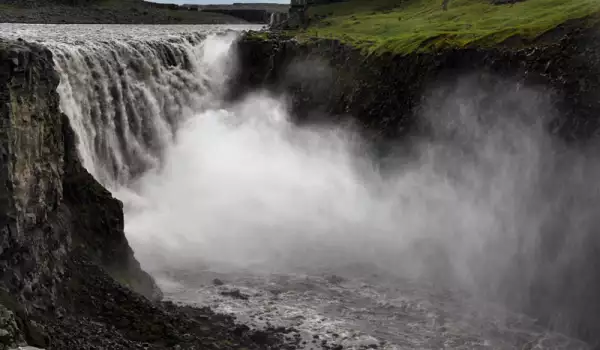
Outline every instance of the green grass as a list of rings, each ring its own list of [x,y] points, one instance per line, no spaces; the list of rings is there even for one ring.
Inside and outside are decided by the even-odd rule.
[[[600,15],[600,0],[529,0],[511,5],[493,5],[487,0],[450,0],[448,11],[442,11],[441,0],[351,0],[348,2],[317,6],[309,8],[310,25],[307,29],[296,32],[297,37],[301,39],[315,38],[332,38],[351,44],[371,53],[390,52],[404,54],[415,52],[426,52],[452,47],[493,46],[515,36],[523,40],[531,40],[559,25],[568,21],[586,19],[585,25],[595,24]]]

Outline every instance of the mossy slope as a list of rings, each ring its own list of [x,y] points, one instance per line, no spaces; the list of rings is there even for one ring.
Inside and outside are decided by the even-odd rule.
[[[385,52],[404,53],[432,51],[445,48],[483,46],[493,46],[512,38],[518,38],[518,42],[527,42],[554,28],[573,20],[582,21],[580,25],[587,26],[595,24],[600,14],[600,0],[528,0],[514,4],[494,5],[487,0],[450,0],[447,11],[443,10],[441,0],[351,0],[347,2],[311,7],[309,11],[310,24],[307,29],[296,33],[300,39],[315,38],[326,38],[337,39],[370,52]]]

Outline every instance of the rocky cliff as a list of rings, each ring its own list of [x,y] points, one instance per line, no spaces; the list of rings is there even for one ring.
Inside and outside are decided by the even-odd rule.
[[[232,93],[236,95],[250,86],[261,86],[291,95],[297,116],[308,117],[308,111],[320,111],[331,117],[351,114],[361,125],[381,136],[397,137],[405,132],[426,91],[434,84],[451,81],[457,77],[481,71],[501,77],[511,77],[530,86],[546,86],[561,96],[553,102],[562,112],[562,120],[567,124],[562,129],[571,138],[582,136],[596,129],[595,113],[598,109],[597,88],[600,82],[597,52],[594,47],[598,42],[596,28],[578,29],[576,25],[570,24],[558,28],[540,37],[536,42],[524,47],[517,41],[485,49],[471,48],[442,50],[429,53],[372,55],[334,40],[321,39],[301,42],[285,37],[250,34],[239,43],[240,76],[238,81],[243,83]],[[308,70],[307,62],[313,63]]]
[[[141,269],[124,235],[122,203],[116,199],[83,168],[76,150],[77,140],[67,118],[59,109],[59,97],[56,91],[59,80],[50,51],[38,45],[24,42],[0,40],[0,175],[2,179],[0,191],[0,350],[26,344],[48,349],[170,349],[177,345],[180,349],[277,348],[277,337],[236,326],[231,317],[217,315],[207,309],[179,308],[170,303],[160,302],[161,293],[150,276]]]
[[[427,128],[418,118],[425,108],[424,101],[437,86],[439,102],[459,89],[461,77],[470,76],[478,87],[470,91],[481,98],[481,106],[490,109],[516,109],[524,87],[543,92],[544,105],[554,111],[546,126],[550,134],[558,137],[568,150],[577,147],[593,150],[599,128],[600,58],[598,28],[579,29],[571,23],[540,36],[534,43],[524,45],[515,38],[494,48],[481,49],[473,48],[435,50],[429,53],[397,54],[368,54],[333,40],[311,40],[299,42],[282,36],[251,33],[239,42],[238,51],[242,67],[236,80],[243,83],[232,92],[233,99],[248,90],[259,87],[288,95],[297,122],[346,123],[358,126],[381,154],[408,142],[414,135],[427,135]],[[530,314],[556,329],[584,339],[599,346],[600,321],[596,316],[600,311],[600,277],[596,270],[600,248],[597,232],[600,226],[597,220],[589,220],[582,226],[572,227],[568,220],[576,221],[582,212],[594,211],[599,198],[591,194],[596,186],[592,176],[589,181],[564,190],[577,176],[574,169],[582,170],[582,165],[574,166],[569,156],[554,156],[551,164],[537,183],[548,202],[559,203],[550,211],[557,211],[544,221],[539,243],[534,251],[524,248],[514,256],[506,269],[508,277],[497,278],[503,281],[497,288],[485,291],[487,297],[503,302],[512,309]],[[575,254],[571,251],[574,241],[582,243]],[[558,182],[558,174],[562,171],[561,179],[572,179]],[[530,215],[535,216],[535,208],[530,208]],[[518,96],[505,102],[507,96]],[[438,110],[449,106],[440,104]]]
[[[124,236],[122,204],[101,187],[82,166],[77,156],[74,135],[65,116],[61,114],[56,90],[59,80],[54,70],[50,51],[32,44],[2,41],[0,45],[0,102],[2,164],[1,217],[2,227],[0,284],[4,295],[10,295],[12,302],[4,306],[16,312],[13,305],[22,305],[22,315],[59,313],[61,303],[68,304],[68,300],[61,300],[61,290],[68,275],[73,273],[73,257],[77,256],[96,264],[125,285],[133,288],[150,298],[160,298],[160,292],[149,275],[141,270]]]

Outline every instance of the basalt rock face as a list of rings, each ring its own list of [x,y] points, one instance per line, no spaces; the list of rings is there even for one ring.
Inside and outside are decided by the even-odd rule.
[[[56,91],[59,79],[54,68],[52,53],[40,46],[20,41],[0,41],[0,210],[0,350],[26,345],[47,349],[129,350],[134,349],[286,349],[279,329],[256,331],[235,325],[233,317],[215,314],[211,310],[180,307],[160,301],[161,293],[150,276],[140,268],[123,232],[123,207],[81,164],[76,147],[78,141],[68,119],[59,109],[59,97]]]
[[[70,215],[73,247],[80,255],[86,257],[103,268],[117,281],[152,300],[162,299],[162,294],[150,276],[142,270],[132,251],[124,234],[123,204],[113,197],[108,190],[101,186],[81,164],[76,149],[76,136],[70,126],[67,118],[63,114],[63,130],[65,150],[65,174],[63,178],[64,194],[64,201]]]
[[[514,38],[506,45],[488,49],[468,48],[429,53],[366,55],[358,50],[331,40],[317,40],[300,43],[292,39],[276,36],[248,35],[238,43],[238,60],[241,64],[231,98],[236,99],[247,91],[260,88],[283,94],[289,98],[294,117],[298,123],[349,123],[357,127],[382,150],[410,144],[411,136],[427,134],[426,126],[418,120],[432,87],[446,86],[439,98],[449,95],[460,86],[460,77],[471,76],[490,87],[487,99],[490,106],[494,105],[495,81],[510,81],[508,90],[498,89],[498,97],[507,92],[518,95],[521,88],[529,87],[542,91],[548,108],[555,112],[547,125],[550,134],[559,139],[568,147],[594,148],[600,129],[600,38],[597,28],[579,29],[571,24],[543,35],[537,42],[525,44]],[[549,180],[541,192],[564,209],[543,224],[547,228],[534,252],[522,252],[515,256],[511,271],[518,271],[497,292],[489,291],[489,296],[506,304],[511,308],[538,318],[547,325],[587,341],[596,347],[600,345],[600,276],[596,267],[600,262],[600,223],[593,220],[586,221],[585,227],[569,227],[564,213],[594,211],[599,200],[592,194],[594,183],[580,184],[579,195],[560,194],[562,184]],[[568,159],[555,162],[546,174],[569,171]],[[535,262],[535,267],[528,273],[519,274],[526,266],[518,264],[521,259]],[[574,241],[581,245],[577,254],[567,253]],[[574,173],[564,177],[576,182]]]
[[[596,116],[599,109],[598,89],[600,82],[599,52],[595,47],[599,42],[598,29],[578,30],[571,27],[558,28],[540,38],[538,43],[522,49],[507,47],[484,49],[473,48],[449,50],[433,53],[365,55],[358,50],[334,40],[321,40],[299,43],[294,40],[275,36],[268,39],[251,34],[237,44],[240,66],[237,83],[232,92],[234,97],[257,86],[290,94],[295,115],[303,120],[318,111],[326,113],[327,117],[349,115],[364,128],[382,137],[395,138],[413,130],[416,115],[426,92],[433,85],[438,85],[442,82],[452,84],[457,77],[473,73],[508,78],[527,86],[541,86],[550,93],[557,95],[554,104],[561,112],[563,125],[561,129],[569,139],[588,138],[597,130],[600,121]],[[524,44],[516,39],[512,39],[515,45]]]
[[[0,349],[5,350],[19,345],[24,343],[24,338],[16,320],[14,313],[5,307],[0,305]]]
[[[51,235],[45,240],[44,227],[52,218],[52,214],[57,211],[62,200],[62,179],[64,172],[64,153],[60,114],[55,113],[58,109],[57,98],[50,99],[58,78],[51,71],[48,58],[38,63],[34,61],[50,53],[41,49],[34,51],[23,45],[2,43],[1,95],[2,141],[2,228],[3,281],[11,289],[31,292],[35,289],[31,284],[40,280],[41,276],[32,270],[40,269],[43,274],[53,275],[54,266],[49,266],[50,260],[42,257],[56,248],[56,259],[61,259],[61,244],[56,244],[64,238]],[[20,269],[14,269],[14,262],[18,263]]]
[[[81,165],[76,152],[76,141],[67,118],[59,111],[59,98],[56,92],[59,79],[54,69],[51,52],[39,46],[22,42],[0,41],[0,175],[1,179],[0,194],[0,305],[15,317],[23,340],[31,345],[48,346],[48,340],[44,333],[45,323],[72,308],[73,299],[65,298],[65,293],[70,287],[66,282],[67,277],[82,274],[73,262],[83,259],[99,266],[101,271],[150,298],[160,298],[160,292],[149,275],[141,270],[124,235],[122,204],[101,187]],[[0,334],[8,330],[1,325]]]

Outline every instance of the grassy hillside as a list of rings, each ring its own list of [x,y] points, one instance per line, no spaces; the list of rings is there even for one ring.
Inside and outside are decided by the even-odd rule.
[[[588,25],[595,23],[600,16],[600,0],[528,0],[514,4],[494,5],[487,0],[451,0],[447,11],[442,10],[442,0],[351,0],[347,2],[311,7],[309,11],[310,24],[307,29],[296,33],[300,38],[316,37],[340,39],[371,52],[387,52],[406,53],[418,51],[427,51],[447,47],[484,46],[494,45],[511,38],[522,40],[532,39],[557,26],[570,20],[582,20]]]

